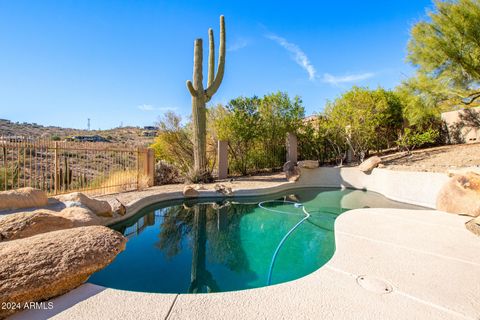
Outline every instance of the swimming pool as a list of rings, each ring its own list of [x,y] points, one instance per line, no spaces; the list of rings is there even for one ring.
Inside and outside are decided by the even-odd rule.
[[[335,218],[347,210],[368,207],[422,209],[419,207],[393,201],[373,192],[346,189],[304,188],[273,195],[251,198],[187,199],[163,202],[145,208],[133,217],[112,227],[129,238],[125,251],[119,254],[112,264],[92,275],[89,282],[107,287],[134,291],[172,293],[191,293],[220,292],[255,288],[290,281],[307,275],[323,265],[332,257],[335,250],[334,227]]]

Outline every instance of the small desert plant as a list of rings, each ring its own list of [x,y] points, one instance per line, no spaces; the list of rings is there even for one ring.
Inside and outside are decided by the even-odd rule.
[[[192,170],[186,174],[185,178],[186,182],[191,183],[209,183],[214,182],[214,179],[210,171],[199,172],[194,170]]]
[[[184,179],[181,175],[179,169],[173,165],[165,161],[161,160],[156,163],[155,168],[155,185],[173,184],[178,183],[183,183]]]

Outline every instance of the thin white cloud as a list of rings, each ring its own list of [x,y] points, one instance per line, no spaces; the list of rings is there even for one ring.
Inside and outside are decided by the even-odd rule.
[[[239,38],[235,40],[234,40],[232,44],[233,45],[228,46],[227,51],[232,52],[237,51],[246,47],[250,44],[249,40],[248,40],[244,38]]]
[[[178,108],[163,107],[157,108],[152,105],[148,104],[141,104],[143,105],[138,105],[137,108],[138,109],[142,111],[148,112],[157,111],[172,111],[177,109]]]
[[[367,73],[353,74],[349,74],[341,76],[335,76],[328,73],[325,73],[323,76],[322,81],[333,85],[337,85],[339,84],[353,82],[365,80],[371,78],[375,76],[375,74],[371,72],[365,72]]]
[[[287,41],[286,39],[274,34],[267,34],[266,37],[276,42],[281,46],[292,54],[292,57],[296,63],[300,66],[307,72],[309,76],[309,80],[314,80],[316,75],[316,71],[314,67],[311,63],[306,54],[295,44]]]

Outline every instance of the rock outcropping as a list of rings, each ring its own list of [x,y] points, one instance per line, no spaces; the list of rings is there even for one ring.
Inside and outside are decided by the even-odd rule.
[[[0,210],[10,209],[8,210],[16,209],[38,207],[42,207],[48,205],[48,199],[47,195],[43,191],[29,187],[13,190],[0,192]]]
[[[480,215],[480,175],[474,172],[470,172],[465,174],[454,175],[441,189],[437,197],[437,201],[436,205],[438,210],[445,211],[450,213],[463,214],[476,217]]]
[[[199,196],[199,192],[195,189],[195,187],[190,185],[186,185],[183,190],[183,195],[186,197],[197,197]]]
[[[381,162],[382,161],[380,157],[376,156],[372,156],[374,157],[371,157],[361,163],[358,168],[363,172],[369,172],[371,171],[378,166]]]
[[[78,192],[68,194],[59,196],[58,195],[57,199],[64,203],[68,207],[72,207],[76,206],[83,207],[87,208],[97,215],[105,217],[112,217],[113,213],[112,208],[108,202],[108,201],[99,200],[91,198],[82,193]]]
[[[15,303],[21,306],[28,302],[43,301],[65,293],[84,283],[90,275],[111,263],[118,253],[124,250],[127,239],[119,233],[103,226],[90,226],[50,232],[23,239],[0,243],[0,301],[1,306],[6,302]],[[0,309],[0,319],[8,315],[19,310]]]
[[[0,216],[0,242],[25,238],[39,234],[53,231],[72,228],[76,227],[102,224],[106,218],[99,218],[88,209],[79,207],[70,207],[58,212],[45,209],[41,209],[31,212],[21,212]]]

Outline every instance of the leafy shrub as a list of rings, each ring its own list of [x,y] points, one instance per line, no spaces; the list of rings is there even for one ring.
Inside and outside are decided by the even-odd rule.
[[[428,129],[422,132],[415,132],[409,128],[405,128],[404,133],[398,138],[397,143],[398,147],[402,150],[406,150],[410,153],[413,149],[417,147],[421,147],[426,145],[435,143],[439,135],[439,131],[432,129]]]
[[[295,133],[302,124],[302,119],[304,115],[304,108],[299,97],[290,98],[286,93],[279,92],[261,97],[240,97],[233,99],[225,106],[218,106],[212,110],[216,112],[212,121],[219,139],[228,141],[229,159],[229,169],[231,173],[239,173],[243,175],[265,169],[272,170],[282,166],[285,161],[285,140],[288,132]]]

